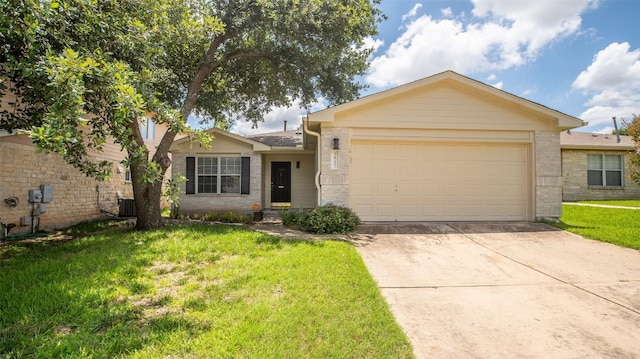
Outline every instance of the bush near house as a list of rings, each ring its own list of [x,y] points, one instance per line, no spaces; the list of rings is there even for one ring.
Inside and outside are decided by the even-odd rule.
[[[190,219],[206,221],[226,223],[236,223],[251,224],[253,223],[253,219],[252,215],[248,214],[242,214],[231,212],[211,212],[209,213],[201,214],[197,213],[193,214],[178,214],[178,219]]]
[[[330,204],[316,208],[309,212],[300,212],[282,211],[281,214],[283,225],[291,227],[298,228],[307,232],[319,234],[336,234],[347,233],[355,230],[360,223],[360,219],[351,209],[344,207]]]

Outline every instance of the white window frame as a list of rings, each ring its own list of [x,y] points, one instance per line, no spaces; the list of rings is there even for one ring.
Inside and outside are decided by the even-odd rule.
[[[147,117],[143,117],[140,122],[140,132],[143,139],[144,140],[150,141],[154,141],[155,137],[155,123],[151,118]]]
[[[624,156],[615,154],[587,154],[587,185],[591,187],[615,187],[619,188],[624,186]],[[601,180],[602,184],[589,184],[589,171],[600,171]],[[612,184],[607,184],[607,172],[620,172],[620,183]],[[611,162],[611,158],[608,162],[607,159],[612,157],[616,157],[619,159],[615,162],[619,163],[619,168],[609,168],[612,161]],[[596,168],[591,164],[594,163],[588,159],[596,156],[600,157],[600,163],[601,165]]]
[[[124,182],[128,183],[132,183],[131,172],[130,168],[126,168],[124,175]]]
[[[196,185],[195,184],[196,193],[213,194],[241,194],[242,163],[241,156],[237,155],[222,155],[218,156],[202,156],[196,157],[195,175]],[[200,184],[200,178],[205,176],[214,176],[216,180],[216,192],[201,191]],[[215,172],[208,173],[202,172],[201,171],[200,161],[203,159],[215,159]],[[223,177],[230,177],[237,178],[236,182],[237,191],[228,191],[228,186],[223,187]],[[233,159],[233,163],[227,163],[228,159]]]

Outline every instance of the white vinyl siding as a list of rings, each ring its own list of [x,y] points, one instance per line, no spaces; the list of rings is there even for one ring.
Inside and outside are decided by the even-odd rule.
[[[618,155],[589,154],[587,160],[587,184],[590,186],[617,187],[623,187],[623,165],[622,156]]]
[[[197,157],[197,174],[196,178],[197,182],[197,193],[240,193],[241,186],[240,176],[241,178],[241,157]]]

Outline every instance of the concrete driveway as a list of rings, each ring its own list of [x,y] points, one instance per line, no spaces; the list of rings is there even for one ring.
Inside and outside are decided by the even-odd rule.
[[[417,358],[640,358],[640,252],[594,241],[538,223],[430,223],[426,224],[364,225],[359,232],[358,250],[380,288],[398,322],[412,341]]]

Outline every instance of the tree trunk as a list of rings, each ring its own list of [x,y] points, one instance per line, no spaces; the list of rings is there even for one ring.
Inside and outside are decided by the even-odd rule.
[[[161,215],[161,210],[160,206],[162,193],[162,181],[153,184],[141,183],[134,180],[132,182],[137,214],[136,230],[147,230],[160,227],[163,223]]]

